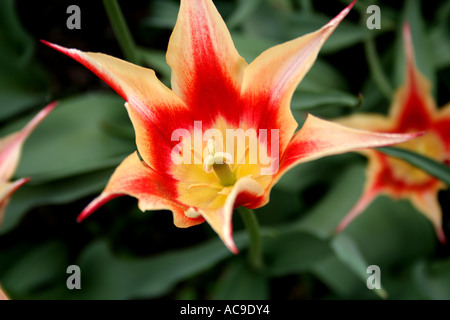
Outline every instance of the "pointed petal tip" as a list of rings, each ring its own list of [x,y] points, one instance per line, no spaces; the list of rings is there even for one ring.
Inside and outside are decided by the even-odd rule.
[[[437,231],[437,236],[439,240],[442,244],[443,245],[447,245],[447,242],[445,234],[442,228],[438,230]]]
[[[110,193],[112,194],[103,194],[99,196],[89,203],[89,204],[79,215],[76,220],[79,224],[81,222],[94,212],[100,208],[102,206],[111,200],[117,197],[124,195],[125,194]]]
[[[354,0],[335,17],[325,26],[328,27],[334,27],[342,21],[352,8],[357,1],[358,0]]]

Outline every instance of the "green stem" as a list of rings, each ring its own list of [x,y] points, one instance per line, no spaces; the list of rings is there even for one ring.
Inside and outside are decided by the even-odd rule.
[[[125,59],[132,63],[139,64],[140,60],[137,54],[136,46],[130,32],[123,15],[117,0],[103,0],[104,6],[110,21],[114,32],[124,55]]]
[[[374,39],[370,38],[364,41],[364,47],[366,56],[369,66],[372,77],[374,81],[380,90],[387,99],[391,101],[393,93],[392,87],[383,71],[376,49]]]
[[[251,266],[253,268],[256,270],[261,270],[263,266],[262,253],[262,242],[260,232],[259,224],[255,215],[254,211],[245,207],[239,207],[238,210],[240,214],[246,228],[249,234],[250,241],[248,255],[248,259]]]

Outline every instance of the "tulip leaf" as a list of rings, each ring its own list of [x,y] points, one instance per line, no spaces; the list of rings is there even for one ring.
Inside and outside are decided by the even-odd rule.
[[[123,126],[124,130],[129,132],[130,137],[134,137],[132,127],[125,110],[122,99],[112,94],[96,93],[60,100],[59,104],[35,130],[25,142],[21,159],[15,175],[19,177],[31,177],[33,184],[56,180],[117,165],[137,148],[133,139],[124,138],[123,134],[115,135],[110,130],[111,124]],[[2,136],[23,127],[30,117],[29,116],[16,122],[5,128],[0,132]]]
[[[450,65],[450,55],[448,54],[450,51],[450,2],[444,2],[440,7],[437,13],[438,17],[436,24],[430,29],[430,40],[432,47],[431,53],[432,55],[432,61],[434,62],[436,69],[439,69],[447,67]]]
[[[111,250],[110,246],[104,241],[96,241],[86,248],[77,263],[83,272],[83,290],[66,292],[67,298],[78,299],[115,299],[148,298],[160,296],[168,292],[178,282],[207,270],[233,254],[225,247],[220,239],[216,238],[203,244],[140,259],[126,259],[116,256]],[[246,235],[237,233],[234,238],[241,249],[245,244]]]
[[[257,273],[251,270],[248,265],[246,259],[239,257],[239,258],[232,260],[218,280],[216,284],[216,288],[213,293],[212,299],[219,300],[265,300],[270,298],[269,293],[269,279],[260,273]]]
[[[355,164],[345,169],[343,173],[336,178],[337,181],[333,184],[331,188],[312,209],[308,212],[306,216],[302,217],[291,226],[297,230],[311,233],[321,239],[327,239],[334,234],[336,228],[340,221],[356,202],[361,192],[365,176],[364,173],[364,168],[361,164],[356,162]]]
[[[22,26],[15,8],[15,0],[6,0],[0,2],[0,104],[0,121],[9,118],[19,113],[43,103],[48,93],[48,84],[49,80],[47,75],[38,63],[32,60],[34,54],[35,42]]]
[[[382,147],[376,149],[390,156],[402,159],[426,172],[447,184],[450,187],[450,167],[446,165],[427,157],[412,151],[400,148],[394,147]]]
[[[336,91],[336,92],[331,91],[321,92],[310,92],[298,90],[295,92],[291,101],[291,109],[296,111],[301,110],[309,110],[319,108],[326,106],[341,107],[358,107],[361,103],[361,99],[353,95],[347,93],[341,92]]]
[[[231,29],[241,24],[256,10],[259,5],[261,5],[262,0],[239,0],[235,10],[232,14],[227,20],[226,22],[227,26]]]
[[[26,213],[31,209],[39,206],[53,204],[65,204],[95,193],[99,193],[105,186],[115,168],[115,166],[98,171],[78,175],[73,177],[45,183],[41,184],[34,184],[28,183],[14,193],[8,206],[0,229],[0,235],[9,232],[18,225]]]
[[[339,260],[346,264],[362,281],[367,282],[369,275],[367,272],[369,264],[366,262],[357,245],[351,238],[346,235],[341,233],[334,237],[331,243],[331,247],[334,251]],[[373,288],[374,292],[380,297],[386,300],[387,296],[387,292],[383,288],[380,282],[380,288]],[[381,283],[381,276],[380,281]]]
[[[33,248],[29,248],[19,257],[15,260],[8,260],[9,268],[0,275],[0,280],[5,289],[13,298],[22,299],[28,299],[33,292],[43,287],[47,286],[56,280],[65,283],[66,270],[68,260],[67,249],[61,242],[51,241]]]
[[[271,276],[280,276],[293,273],[310,271],[315,265],[332,254],[329,243],[305,232],[291,231],[287,230],[272,238],[265,245],[265,251],[268,252],[266,258],[267,261],[266,270]]]
[[[151,2],[151,14],[147,19],[143,19],[142,23],[146,26],[162,28],[168,29],[172,29],[175,25],[177,18],[179,6],[176,1],[164,0],[157,0]]]

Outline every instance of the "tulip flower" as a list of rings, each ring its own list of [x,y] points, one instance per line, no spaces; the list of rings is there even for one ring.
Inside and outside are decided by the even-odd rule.
[[[29,178],[22,178],[12,182],[10,182],[19,162],[23,144],[27,138],[36,127],[51,111],[56,105],[55,103],[50,104],[41,111],[20,131],[9,135],[1,139],[0,140],[0,227],[6,206],[11,196],[16,190],[29,181]]]
[[[298,125],[290,110],[290,100],[296,87],[313,64],[323,44],[350,10],[353,2],[320,30],[266,50],[249,65],[237,52],[225,23],[210,0],[182,0],[177,21],[168,46],[167,61],[172,70],[170,90],[160,82],[153,71],[100,53],[84,52],[47,43],[51,47],[71,57],[84,65],[107,83],[126,101],[125,105],[135,130],[137,150],[119,165],[101,195],[94,199],[79,216],[79,220],[85,218],[105,203],[118,196],[129,195],[138,199],[138,205],[141,210],[167,209],[172,211],[175,225],[186,228],[207,221],[231,251],[238,253],[232,237],[232,209],[242,206],[252,209],[261,207],[269,201],[270,190],[288,169],[300,163],[326,156],[364,148],[405,142],[418,134],[385,134],[347,128],[309,115],[301,130],[295,133]]]
[[[405,24],[403,30],[404,43],[406,54],[406,81],[397,91],[393,100],[388,116],[373,114],[357,114],[341,120],[340,123],[357,128],[367,128],[368,130],[388,132],[401,132],[426,131],[426,135],[411,141],[397,145],[448,165],[450,158],[450,104],[438,109],[431,95],[431,86],[429,82],[416,67],[409,24]],[[445,184],[432,176],[402,160],[391,157],[374,150],[368,150],[363,153],[368,157],[368,164],[366,172],[367,179],[364,192],[358,202],[339,224],[337,230],[341,231],[370,204],[372,200],[380,194],[384,194],[396,199],[401,198],[409,199],[415,207],[429,219],[433,225],[439,240],[445,244],[445,237],[442,227],[442,213],[437,196],[439,190],[445,188]]]

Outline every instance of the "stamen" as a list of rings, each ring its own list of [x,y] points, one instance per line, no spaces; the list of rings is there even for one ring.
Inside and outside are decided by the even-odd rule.
[[[199,183],[197,184],[193,184],[188,186],[188,189],[198,188],[201,187],[206,187],[220,190],[224,187],[212,184],[204,183]]]
[[[236,182],[236,178],[230,168],[228,164],[232,162],[232,158],[230,154],[222,152],[216,152],[215,143],[213,139],[209,139],[207,145],[209,154],[204,160],[203,165],[205,172],[209,173],[213,170],[223,186],[231,186]]]

